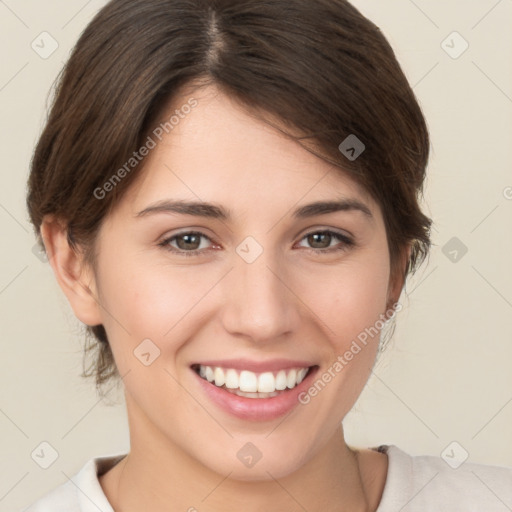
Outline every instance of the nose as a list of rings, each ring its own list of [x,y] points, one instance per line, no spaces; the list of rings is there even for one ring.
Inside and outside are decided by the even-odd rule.
[[[284,271],[270,251],[264,250],[262,254],[250,264],[236,255],[234,267],[223,282],[225,300],[221,314],[224,327],[233,336],[245,337],[250,339],[254,342],[278,341],[297,328],[300,318],[298,307],[300,302],[293,292],[293,285],[289,273]]]

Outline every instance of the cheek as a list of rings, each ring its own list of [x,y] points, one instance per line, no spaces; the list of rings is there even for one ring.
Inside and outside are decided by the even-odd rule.
[[[301,296],[307,298],[306,302],[318,317],[326,335],[337,352],[344,351],[347,345],[368,327],[373,326],[380,317],[386,310],[389,274],[388,260],[380,252],[369,254],[363,258],[355,258],[334,266],[326,267],[314,277],[310,276],[303,281]]]
[[[201,328],[199,319],[205,312],[206,303],[205,298],[222,276],[224,269],[214,270],[207,265],[192,266],[149,262],[145,255],[135,256],[132,252],[117,249],[103,252],[104,258],[100,263],[101,303],[105,310],[104,321],[120,370],[122,363],[121,358],[129,358],[135,348],[145,339],[151,339],[162,351],[174,352]],[[366,328],[373,325],[386,308],[389,267],[386,243],[347,256],[337,264],[310,266],[288,275],[292,288],[310,312],[307,316],[323,331],[331,350],[335,349],[337,354],[343,353],[348,345]],[[131,258],[123,258],[122,254],[131,254]],[[198,322],[189,323],[195,318]]]
[[[364,255],[344,260],[341,264],[324,269],[312,279],[310,275],[304,282],[302,293],[312,301],[307,303],[317,316],[316,324],[322,328],[323,343],[319,345],[319,351],[324,346],[323,355],[324,366],[302,398],[304,404],[315,411],[310,414],[309,427],[312,431],[333,431],[351,409],[361,393],[370,375],[376,356],[382,325],[381,315],[385,314],[389,268],[385,253],[380,251],[371,252],[367,251]]]
[[[212,275],[199,270],[192,271],[190,267],[168,266],[140,260],[138,258],[109,260],[104,258],[101,268],[101,304],[104,308],[103,318],[119,368],[129,366],[135,348],[145,339],[151,339],[161,351],[174,351],[178,349],[179,341],[174,344],[173,340],[186,340],[190,335],[190,324],[186,321],[194,316],[194,310],[218,279],[218,275]]]

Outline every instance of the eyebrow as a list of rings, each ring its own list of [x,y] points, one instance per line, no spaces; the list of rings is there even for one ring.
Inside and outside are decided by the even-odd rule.
[[[230,221],[233,217],[230,211],[219,205],[214,203],[165,200],[161,200],[145,208],[134,216],[137,217],[144,217],[151,214],[162,213],[176,213],[216,219],[226,221]],[[297,219],[301,219],[342,211],[358,211],[363,213],[369,220],[373,220],[373,215],[370,209],[363,203],[357,199],[353,198],[344,198],[339,200],[320,201],[301,206],[293,212],[293,217]]]

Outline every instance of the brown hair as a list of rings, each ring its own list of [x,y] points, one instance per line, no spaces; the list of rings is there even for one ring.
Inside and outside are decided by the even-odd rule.
[[[392,49],[378,27],[345,0],[113,0],[100,10],[83,32],[59,78],[48,120],[34,153],[28,183],[27,207],[41,247],[40,227],[44,216],[51,213],[66,222],[69,246],[82,251],[86,262],[95,265],[95,238],[103,221],[143,169],[143,162],[126,175],[101,201],[95,193],[140,148],[167,104],[185,85],[214,83],[247,110],[277,119],[303,136],[287,134],[295,140],[312,143],[319,151],[303,146],[353,178],[378,202],[384,216],[393,277],[403,270],[400,259],[405,248],[413,248],[402,277],[414,272],[430,251],[430,220],[421,210],[417,199],[422,192],[429,152],[429,135],[422,112]],[[97,388],[115,376],[119,376],[103,325],[86,326],[86,333],[93,342],[85,350],[98,350],[93,365],[82,376],[95,376]],[[365,150],[357,159],[349,159],[338,147],[351,134],[364,143]]]

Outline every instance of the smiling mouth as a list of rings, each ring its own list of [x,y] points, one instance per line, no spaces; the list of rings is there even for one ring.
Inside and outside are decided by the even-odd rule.
[[[290,391],[300,384],[311,372],[317,365],[306,367],[289,368],[271,372],[270,371],[257,373],[252,371],[193,364],[191,367],[200,377],[215,386],[233,394],[249,398],[271,398]]]

